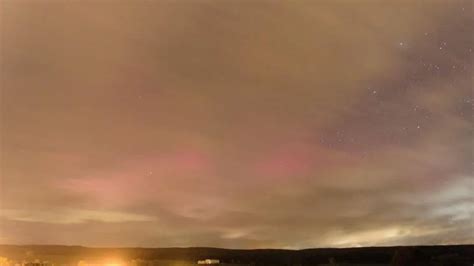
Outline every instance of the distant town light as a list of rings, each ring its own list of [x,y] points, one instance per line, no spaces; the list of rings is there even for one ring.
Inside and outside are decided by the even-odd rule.
[[[206,259],[204,260],[200,260],[196,263],[198,264],[203,265],[213,265],[220,264],[220,260],[216,259]]]

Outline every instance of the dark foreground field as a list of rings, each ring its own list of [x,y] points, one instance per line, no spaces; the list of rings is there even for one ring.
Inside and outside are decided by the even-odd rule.
[[[125,264],[137,266],[186,265],[195,265],[198,260],[210,258],[220,260],[222,265],[272,265],[276,266],[283,265],[363,265],[444,265],[467,265],[472,266],[474,262],[474,245],[426,246],[398,247],[374,247],[334,249],[330,248],[316,249],[292,250],[269,249],[249,250],[244,250],[209,248],[89,248],[77,246],[43,246],[37,245],[29,246],[0,245],[0,256],[19,261],[35,260],[52,262],[55,266],[62,265],[71,265],[76,266],[79,261],[96,262],[101,261],[105,258],[117,258]]]

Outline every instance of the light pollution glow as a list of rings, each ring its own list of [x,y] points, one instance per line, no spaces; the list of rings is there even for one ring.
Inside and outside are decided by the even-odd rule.
[[[98,246],[211,246],[235,248],[286,248],[387,245],[473,243],[472,110],[473,9],[471,1],[233,1],[26,1],[2,0],[1,5],[1,127],[0,244],[60,244]]]

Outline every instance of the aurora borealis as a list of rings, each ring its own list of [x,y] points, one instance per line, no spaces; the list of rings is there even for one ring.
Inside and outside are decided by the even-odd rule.
[[[21,244],[58,244],[100,246],[211,246],[235,248],[284,248],[473,243],[474,186],[472,164],[473,1],[462,1],[192,1],[64,1],[0,1],[0,74],[1,102],[0,243]]]

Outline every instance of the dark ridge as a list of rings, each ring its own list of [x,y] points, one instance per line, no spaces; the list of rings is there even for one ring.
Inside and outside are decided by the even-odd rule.
[[[59,260],[64,264],[75,264],[80,260],[96,260],[106,257],[119,257],[125,260],[139,259],[148,260],[177,260],[195,262],[200,259],[213,258],[229,263],[237,263],[247,265],[308,265],[327,264],[331,258],[335,261],[353,264],[360,264],[365,263],[383,265],[467,265],[471,266],[474,261],[474,245],[413,246],[343,248],[320,248],[296,250],[274,249],[231,249],[200,247],[178,248],[92,248],[79,246],[39,245],[27,245],[23,246],[11,245],[0,245],[0,256],[20,260],[30,258],[37,258],[45,260]]]

